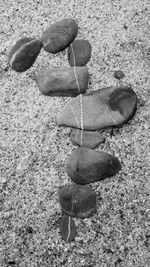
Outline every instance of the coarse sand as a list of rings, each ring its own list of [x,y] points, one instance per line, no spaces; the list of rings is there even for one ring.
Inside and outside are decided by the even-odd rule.
[[[27,0],[0,0],[0,7],[0,191],[0,267],[7,267],[11,266],[20,267],[53,267],[57,266],[76,267],[150,267],[150,123],[150,0],[57,0]],[[43,31],[53,23],[63,18],[75,18],[79,26],[78,37],[86,39],[92,44],[92,56],[90,61],[87,65],[90,73],[89,91],[112,85],[131,85],[138,97],[137,111],[133,119],[125,125],[100,131],[106,139],[105,144],[101,144],[97,149],[111,153],[118,157],[122,164],[122,170],[116,175],[103,181],[91,185],[97,196],[97,212],[91,217],[83,220],[75,219],[77,230],[77,236],[72,243],[65,243],[61,238],[58,226],[61,214],[58,198],[58,187],[71,182],[66,173],[66,163],[69,156],[76,147],[72,145],[69,136],[70,128],[58,128],[56,124],[56,116],[70,99],[63,97],[49,97],[41,94],[35,80],[36,73],[43,68],[58,66],[68,67],[67,50],[54,55],[42,50],[33,66],[25,72],[17,73],[10,68],[7,61],[9,52],[16,41],[22,37],[40,37]],[[114,70],[122,70],[126,76],[120,81],[114,78]]]

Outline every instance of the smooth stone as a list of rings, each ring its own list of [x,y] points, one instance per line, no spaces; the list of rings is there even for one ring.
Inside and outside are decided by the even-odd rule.
[[[91,55],[91,46],[88,40],[81,39],[77,39],[72,43],[71,43],[68,49],[68,59],[70,66],[83,66],[87,64],[90,59]]]
[[[95,151],[95,150],[89,148],[81,147],[72,152],[67,163],[67,172],[72,181],[78,184],[84,185],[87,184],[102,180],[108,177],[115,175],[121,169],[121,165],[118,159],[112,155],[104,152]]]
[[[55,67],[50,69],[41,71],[37,74],[37,82],[40,90],[44,95],[55,96],[75,96],[81,93],[85,93],[86,89],[87,89],[89,76],[87,67],[74,67],[76,68],[70,67]]]
[[[59,226],[61,235],[63,240],[67,242],[68,243],[73,241],[77,233],[76,228],[74,221],[70,216],[66,215],[65,215],[61,218]]]
[[[61,207],[64,212],[70,216],[76,217],[79,218],[86,218],[92,216],[93,214],[96,210],[96,195],[94,191],[88,186],[78,185],[74,184],[70,184],[62,187],[59,191],[59,199]]]
[[[38,39],[33,38],[29,38],[25,37],[26,38],[22,38],[15,43],[10,52],[8,57],[8,61],[11,68],[18,72],[22,72],[25,71],[31,67],[35,61],[40,52],[42,45],[41,41]]]
[[[71,131],[70,138],[71,140],[73,144],[74,144],[84,147],[93,148],[93,149],[97,147],[99,144],[103,143],[105,139],[104,138],[101,134],[95,131],[87,131],[78,129],[74,129]]]
[[[114,73],[114,77],[119,80],[124,78],[125,76],[126,75],[122,72],[124,71],[118,70],[117,69]]]
[[[74,40],[77,34],[78,28],[78,26],[75,20],[73,19],[63,19],[50,26],[47,30],[43,32],[41,39],[44,50],[51,53],[55,53],[54,54],[63,50],[67,47],[68,47],[70,43]]]
[[[76,98],[71,100],[62,110],[57,116],[57,122],[58,126],[65,126],[87,130],[96,130],[101,129],[112,126],[117,126],[128,122],[134,115],[136,110],[137,104],[137,97],[134,91],[129,87],[124,86],[120,87],[110,86],[112,87],[108,87],[82,95],[82,106],[81,103],[81,96],[77,96]],[[80,122],[83,121],[83,124]]]

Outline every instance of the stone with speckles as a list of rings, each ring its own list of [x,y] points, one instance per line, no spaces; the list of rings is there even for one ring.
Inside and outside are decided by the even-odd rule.
[[[114,73],[114,77],[119,80],[123,79],[125,76],[124,72],[120,70],[116,70]]]

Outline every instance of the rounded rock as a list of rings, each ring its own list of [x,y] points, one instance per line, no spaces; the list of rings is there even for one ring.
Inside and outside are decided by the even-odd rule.
[[[40,52],[42,45],[41,41],[39,39],[24,37],[17,41],[15,45],[12,48],[9,54],[8,59],[9,64],[11,67],[13,69],[18,72],[23,72],[30,68],[32,66]]]
[[[88,148],[82,147],[77,149],[71,154],[71,155],[67,163],[67,172],[72,181],[78,184],[84,185],[87,184],[102,180],[106,178],[114,175],[121,170],[121,165],[118,159],[112,155],[104,152],[95,151],[95,150]]]
[[[114,73],[114,77],[119,80],[124,78],[125,76],[124,72],[120,70],[116,70]]]
[[[83,66],[87,64],[90,59],[91,55],[91,46],[88,40],[81,39],[77,39],[72,43],[71,43],[68,49],[68,59],[70,66]]]
[[[44,50],[51,53],[55,53],[54,54],[63,50],[67,47],[68,47],[70,43],[74,40],[77,34],[78,28],[78,26],[75,20],[73,19],[63,19],[50,26],[46,31],[44,31],[42,36],[41,39]]]
[[[79,218],[86,218],[92,216],[93,214],[96,210],[96,195],[95,193],[89,186],[85,185],[86,186],[81,185],[70,184],[62,187],[59,191],[59,199],[61,207],[64,212],[70,216],[76,217]]]
[[[89,76],[87,67],[74,67],[76,68],[70,67],[56,67],[51,69],[40,71],[37,75],[37,82],[39,86],[40,91],[45,95],[54,96],[75,96],[80,94],[81,93],[85,93],[86,89],[87,89]]]

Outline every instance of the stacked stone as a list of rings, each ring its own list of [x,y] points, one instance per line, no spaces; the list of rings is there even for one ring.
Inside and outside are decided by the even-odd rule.
[[[57,122],[58,126],[67,126],[72,128],[70,138],[73,143],[79,146],[70,156],[67,163],[67,172],[73,183],[63,186],[59,191],[59,199],[62,210],[65,215],[61,217],[60,226],[60,232],[63,239],[67,242],[71,242],[76,237],[76,227],[72,217],[81,218],[86,218],[93,215],[96,210],[96,194],[88,184],[93,183],[114,175],[120,171],[121,167],[120,161],[114,156],[104,152],[94,150],[100,143],[104,142],[104,138],[97,130],[112,126],[117,126],[127,122],[132,118],[135,112],[137,103],[137,98],[135,92],[129,87],[116,87],[112,86],[88,93],[86,93],[89,78],[88,69],[86,65],[90,59],[91,55],[91,44],[86,40],[80,39],[76,39],[78,28],[76,21],[72,19],[64,19],[54,24],[43,33],[40,39],[30,38],[21,38],[13,47],[8,58],[10,66],[16,71],[21,72],[26,70],[31,67],[39,54],[42,47],[46,51],[54,54],[59,52],[68,47],[68,60],[70,67],[66,68],[58,67],[40,71],[37,75],[37,83],[41,92],[45,95],[54,96],[68,96],[74,97],[64,108],[61,113],[57,115]]]

